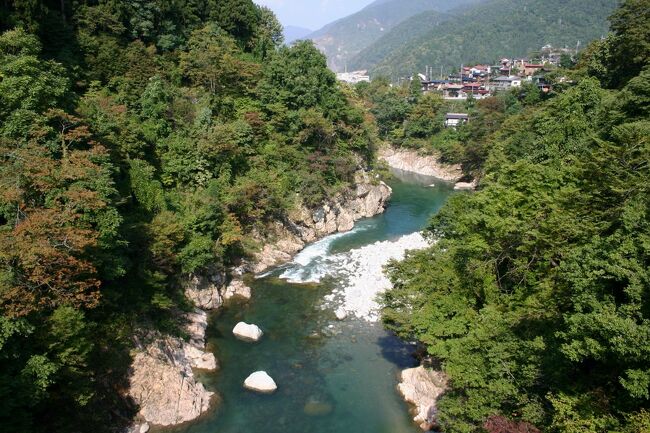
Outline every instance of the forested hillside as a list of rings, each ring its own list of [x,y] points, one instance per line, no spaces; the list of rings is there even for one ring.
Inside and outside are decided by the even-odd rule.
[[[405,338],[419,341],[426,350],[424,361],[449,375],[451,388],[438,403],[442,432],[543,432],[572,433],[603,432],[641,433],[650,431],[650,44],[650,1],[626,0],[611,18],[612,35],[589,46],[575,71],[560,71],[554,78],[554,91],[544,97],[533,85],[468,106],[472,121],[456,131],[429,131],[415,127],[422,144],[448,150],[445,157],[462,163],[481,179],[477,193],[456,195],[431,222],[427,234],[437,242],[430,249],[413,253],[403,262],[390,265],[389,272],[395,287],[383,297],[385,323]],[[387,115],[381,91],[370,92],[373,110]],[[419,124],[413,107],[402,129]]]
[[[408,18],[426,11],[432,11],[443,12],[457,7],[461,5],[477,3],[485,0],[382,0],[374,2],[359,12],[334,22],[307,36],[307,38],[312,39],[316,44],[327,56],[329,66],[336,71],[343,71],[353,57],[362,50],[372,44],[398,24]]]
[[[135,409],[122,400],[134,333],[154,329],[177,334],[179,312],[190,308],[177,283],[177,277],[212,266],[228,266],[258,248],[250,233],[263,233],[267,223],[283,217],[301,192],[307,204],[314,204],[349,184],[355,170],[371,161],[375,134],[364,113],[337,85],[324,57],[309,41],[281,49],[282,29],[271,11],[248,0],[201,1],[15,1],[1,2],[0,17],[0,325],[0,430],[4,432],[108,432],[128,423]]]
[[[546,0],[542,1],[528,0],[491,0],[483,3],[454,9],[445,16],[429,11],[413,17],[405,21],[352,58],[348,63],[349,69],[369,69],[373,76],[384,75],[389,77],[409,76],[415,71],[424,71],[425,66],[445,67],[447,71],[458,68],[461,63],[491,63],[503,57],[525,56],[547,44],[559,47],[569,46],[574,49],[579,41],[585,46],[591,41],[607,34],[607,18],[618,4],[619,0],[598,0],[587,3],[579,0]]]

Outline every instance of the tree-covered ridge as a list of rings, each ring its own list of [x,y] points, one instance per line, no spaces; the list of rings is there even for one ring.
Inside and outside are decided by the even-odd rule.
[[[329,24],[307,36],[326,54],[330,67],[336,71],[351,70],[350,60],[354,58],[360,51],[372,45],[385,34],[389,33],[392,28],[411,17],[426,11],[444,12],[458,7],[465,4],[473,4],[486,0],[388,0],[374,2],[358,12]]]
[[[369,69],[373,76],[408,76],[416,71],[423,71],[426,65],[455,70],[462,64],[491,63],[503,57],[509,58],[527,55],[547,44],[560,47],[575,47],[578,41],[584,46],[589,42],[607,34],[607,18],[618,4],[619,0],[598,0],[587,3],[577,0],[546,0],[542,1],[524,0],[492,0],[453,10],[443,17],[434,12],[426,12],[406,20],[390,32],[363,50],[349,62],[349,69]]]
[[[485,156],[475,172],[482,177],[479,192],[455,196],[431,222],[427,233],[437,241],[429,250],[413,253],[404,262],[391,264],[389,271],[395,288],[384,295],[384,321],[403,337],[420,341],[426,348],[427,356],[450,376],[452,389],[439,400],[439,419],[444,432],[533,432],[535,426],[544,432],[650,432],[650,189],[650,119],[648,111],[650,80],[648,37],[650,3],[646,0],[627,0],[612,17],[612,36],[591,46],[583,56],[578,70],[573,73],[574,84],[556,87],[556,92],[546,101],[535,100],[529,91],[493,100],[491,111],[484,104],[476,123],[485,127],[488,113],[497,113],[498,127],[480,129],[467,124],[467,145],[461,144],[460,154],[467,158],[478,146]],[[627,77],[615,72],[634,46],[636,63],[628,62]]]
[[[0,153],[0,397],[0,429],[7,432],[110,431],[128,422],[134,408],[122,399],[134,333],[149,329],[178,333],[178,313],[189,308],[177,281],[180,275],[229,265],[257,249],[268,222],[283,218],[299,199],[311,206],[349,185],[356,170],[372,161],[376,132],[351,92],[339,88],[322,55],[308,41],[282,49],[281,27],[270,10],[246,0],[207,1],[15,1],[3,2],[0,11]]]

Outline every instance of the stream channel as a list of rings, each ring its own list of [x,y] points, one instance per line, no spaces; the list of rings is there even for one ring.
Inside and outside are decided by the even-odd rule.
[[[418,234],[453,192],[453,186],[435,178],[395,171],[395,176],[389,183],[394,190],[386,213],[359,221],[351,232],[330,236],[308,246],[293,261],[252,282],[253,298],[249,303],[231,306],[215,313],[208,329],[208,348],[214,352],[222,368],[218,372],[199,376],[208,388],[216,390],[221,397],[215,409],[197,421],[164,431],[175,433],[420,433],[419,429],[412,421],[407,406],[396,390],[400,370],[414,366],[413,347],[402,342],[384,329],[376,316],[373,291],[388,283],[380,272],[387,257],[400,257],[405,249],[422,246],[423,238]],[[258,370],[268,371],[280,388],[274,395],[259,395],[242,389],[243,380],[251,373]],[[258,344],[245,343],[234,338],[231,331],[238,321],[257,324],[266,333]],[[336,320],[334,311],[342,306],[352,313],[345,321]]]

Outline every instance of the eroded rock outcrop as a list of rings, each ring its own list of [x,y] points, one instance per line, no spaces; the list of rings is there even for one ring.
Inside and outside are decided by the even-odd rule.
[[[440,162],[438,155],[424,155],[415,150],[398,149],[387,147],[380,150],[378,155],[379,159],[383,160],[391,167],[401,170],[434,177],[452,182],[458,182],[463,176],[462,170],[460,165],[449,165]]]
[[[243,281],[238,279],[233,279],[230,283],[225,289],[222,295],[224,302],[226,302],[232,299],[238,298],[247,300],[251,298],[252,294],[251,288],[246,285]]]
[[[214,310],[220,308],[223,304],[224,300],[222,294],[223,287],[226,280],[225,272],[212,269],[209,270],[201,274],[190,274],[187,279],[184,285],[186,297],[193,302],[196,307],[206,310]]]
[[[475,180],[471,182],[459,182],[455,184],[454,189],[455,190],[459,191],[468,190],[474,190],[478,187],[478,182],[479,181]]]
[[[205,345],[205,330],[207,326],[207,316],[205,312],[198,310],[188,315],[187,331],[190,337],[189,342],[174,337],[154,335],[150,335],[147,342],[138,342],[138,351],[134,358],[131,368],[129,395],[140,408],[139,416],[150,424],[164,426],[173,425],[195,419],[208,409],[215,393],[207,391],[201,383],[196,380],[192,368],[215,370],[217,365],[214,355],[203,350]]]
[[[437,425],[437,401],[442,394],[447,390],[448,382],[446,377],[443,372],[432,370],[420,365],[420,367],[403,370],[401,376],[401,381],[398,386],[400,393],[404,396],[405,400],[415,406],[415,411],[414,421],[419,424],[424,431],[432,430]]]
[[[383,182],[372,179],[364,172],[358,172],[355,177],[355,187],[338,195],[318,208],[311,210],[302,205],[297,206],[285,221],[277,223],[270,228],[270,233],[262,250],[256,254],[249,270],[255,273],[260,273],[277,265],[291,261],[294,255],[304,248],[306,244],[333,233],[350,231],[353,227],[355,221],[382,213],[392,192],[391,188]]]

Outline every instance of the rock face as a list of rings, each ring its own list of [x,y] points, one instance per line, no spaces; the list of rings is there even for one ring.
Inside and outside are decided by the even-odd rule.
[[[239,339],[244,341],[255,342],[259,341],[263,335],[263,331],[256,325],[252,324],[248,324],[244,322],[240,322],[233,328],[233,334]]]
[[[208,409],[214,393],[208,391],[195,379],[192,368],[215,370],[217,365],[214,355],[203,351],[205,344],[205,329],[207,325],[207,314],[198,310],[188,315],[187,331],[190,336],[190,343],[186,342],[179,338],[154,336],[148,344],[140,343],[131,367],[129,395],[140,408],[139,416],[151,424],[163,426],[174,425],[197,418]]]
[[[253,373],[245,380],[244,384],[244,388],[257,392],[269,394],[274,392],[277,390],[277,386],[275,382],[266,372],[262,371],[257,372]]]
[[[461,179],[463,175],[460,165],[449,165],[441,163],[436,155],[423,155],[414,150],[410,150],[389,148],[380,149],[379,155],[379,159],[383,160],[391,167],[401,170],[434,177],[448,181],[455,182]]]
[[[243,281],[235,279],[227,286],[222,296],[224,301],[228,301],[234,298],[239,298],[247,300],[251,298],[252,293],[251,288],[245,285]]]
[[[277,265],[291,261],[292,257],[309,243],[330,234],[349,231],[353,228],[354,222],[362,218],[371,217],[383,212],[392,191],[390,187],[381,181],[374,181],[364,172],[358,172],[355,177],[355,188],[338,195],[329,202],[312,211],[301,205],[291,213],[285,221],[276,223],[271,229],[270,241],[264,242],[265,246],[255,257],[248,269],[255,273],[260,273]]]
[[[468,182],[459,182],[455,184],[454,189],[455,190],[475,190],[478,184],[476,180],[470,183]]]
[[[217,309],[223,305],[223,298],[221,291],[225,283],[226,278],[224,273],[215,270],[211,270],[203,274],[191,274],[185,284],[185,294],[188,299],[194,302],[196,307],[206,310],[212,310]]]
[[[421,365],[420,367],[403,370],[401,376],[401,381],[398,386],[399,391],[404,397],[406,401],[415,405],[415,414],[414,420],[425,432],[435,428],[436,424],[437,409],[436,405],[439,398],[447,389],[447,379],[443,372],[427,369]]]

